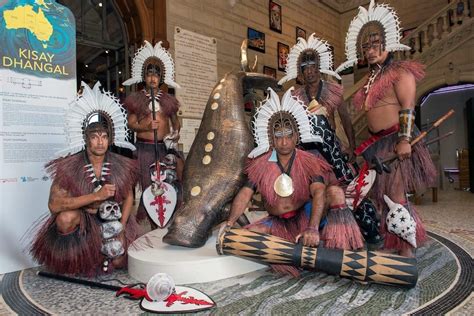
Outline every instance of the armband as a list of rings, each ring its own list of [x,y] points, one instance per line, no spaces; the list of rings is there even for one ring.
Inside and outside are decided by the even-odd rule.
[[[324,178],[322,176],[318,175],[317,176],[313,176],[311,179],[311,183],[320,183],[325,184]]]
[[[247,179],[244,184],[243,186],[251,189],[254,191],[256,191],[256,184],[251,181],[252,180]]]
[[[415,111],[411,109],[403,109],[399,111],[399,122],[398,141],[405,140],[409,142],[411,141],[413,134],[415,123]]]

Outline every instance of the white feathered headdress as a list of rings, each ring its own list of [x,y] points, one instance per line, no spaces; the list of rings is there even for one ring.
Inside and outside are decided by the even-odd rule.
[[[255,158],[265,153],[270,149],[273,131],[273,126],[270,126],[272,121],[274,121],[275,116],[290,116],[297,126],[294,127],[298,129],[300,141],[303,143],[312,142],[323,142],[320,136],[315,135],[314,130],[314,121],[310,120],[310,116],[304,103],[292,94],[294,87],[291,87],[284,95],[281,101],[275,91],[268,87],[268,97],[257,110],[254,117],[253,126],[253,131],[254,137],[257,147],[252,150],[248,156],[250,158]]]
[[[118,100],[109,92],[101,92],[100,87],[100,82],[97,82],[92,90],[86,83],[82,82],[83,92],[75,101],[67,112],[65,128],[66,134],[66,142],[69,147],[56,153],[56,156],[60,157],[79,152],[85,148],[85,141],[84,132],[92,116],[97,115],[105,119],[109,130],[109,135],[114,145],[124,148],[135,150],[135,146],[127,141],[127,136],[128,130],[125,112]]]
[[[394,9],[385,4],[381,4],[375,5],[374,0],[371,0],[368,11],[363,7],[359,7],[359,13],[351,22],[346,37],[345,46],[345,50],[347,61],[340,65],[335,71],[339,73],[357,63],[358,59],[363,59],[363,56],[357,56],[359,35],[365,25],[369,23],[378,23],[383,30],[383,33],[385,50],[389,52],[403,50],[410,50],[410,47],[400,43],[400,31],[401,31],[399,19]]]
[[[174,80],[174,63],[172,57],[166,49],[162,47],[162,41],[158,42],[154,47],[147,41],[144,41],[145,43],[136,53],[133,59],[132,64],[132,77],[129,79],[123,82],[123,85],[131,85],[131,84],[143,82],[145,78],[145,67],[150,60],[151,59],[156,59],[160,61],[164,68],[164,76],[162,75],[166,84],[171,87],[176,88],[181,88]]]
[[[280,85],[297,77],[299,73],[300,69],[301,58],[300,57],[302,53],[308,50],[314,50],[318,57],[319,71],[336,77],[337,79],[341,79],[339,75],[332,70],[333,63],[332,60],[332,53],[327,42],[316,37],[314,33],[309,36],[307,41],[301,37],[298,38],[298,43],[294,45],[291,49],[287,59],[286,70],[285,69],[286,74],[278,83]]]

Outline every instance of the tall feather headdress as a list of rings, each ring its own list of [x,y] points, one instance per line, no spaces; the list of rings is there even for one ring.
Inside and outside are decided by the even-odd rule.
[[[267,152],[270,148],[273,135],[273,127],[270,126],[275,116],[290,116],[292,120],[296,123],[300,141],[303,143],[312,142],[323,142],[320,136],[315,135],[314,130],[315,121],[310,120],[310,116],[305,105],[302,101],[291,94],[295,87],[291,87],[284,95],[281,101],[275,91],[268,87],[268,97],[257,110],[254,116],[253,125],[253,131],[254,137],[257,147],[252,150],[248,156],[250,158],[255,158]]]
[[[359,35],[364,26],[370,23],[378,23],[383,30],[385,46],[385,50],[390,52],[404,50],[411,50],[409,46],[400,43],[401,36],[400,35],[401,28],[399,19],[394,9],[385,4],[381,4],[375,5],[374,0],[371,0],[368,11],[360,5],[358,14],[351,22],[346,36],[345,45],[345,52],[347,60],[336,69],[336,72],[339,73],[357,63],[358,59],[363,59],[363,56],[358,56],[358,45]]]
[[[341,79],[339,75],[332,70],[333,63],[332,60],[332,53],[330,47],[327,42],[316,37],[314,33],[309,36],[307,40],[301,37],[298,38],[298,43],[294,45],[291,49],[287,59],[286,69],[285,70],[286,74],[278,83],[280,85],[297,77],[299,73],[300,69],[301,58],[300,57],[302,53],[308,50],[313,50],[317,54],[319,61],[319,72],[334,76],[338,79]]]
[[[109,131],[109,137],[114,145],[135,151],[135,146],[127,141],[128,130],[125,112],[118,99],[109,92],[102,92],[100,82],[97,82],[92,90],[86,83],[82,82],[81,85],[83,89],[82,94],[78,96],[69,109],[67,114],[65,127],[67,148],[54,154],[60,158],[69,154],[74,154],[84,149],[86,144],[85,141],[84,133],[91,117],[97,115],[105,120]]]
[[[158,42],[154,47],[148,41],[144,41],[145,44],[137,51],[133,59],[131,68],[132,72],[132,77],[129,79],[123,82],[123,85],[131,85],[135,83],[139,83],[144,81],[145,75],[145,67],[148,62],[153,59],[158,59],[163,66],[164,70],[164,82],[169,86],[175,88],[181,88],[174,80],[174,63],[172,57],[166,49],[162,47],[162,41]]]

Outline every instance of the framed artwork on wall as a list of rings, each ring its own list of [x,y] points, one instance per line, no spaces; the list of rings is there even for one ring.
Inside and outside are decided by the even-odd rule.
[[[296,27],[296,42],[298,42],[298,38],[301,37],[305,39],[306,39],[306,30],[303,29],[299,27]]]
[[[272,1],[269,1],[269,13],[270,29],[279,33],[282,33],[282,12],[281,5],[278,4]]]
[[[247,40],[248,38],[248,48],[261,52],[265,53],[265,34],[252,28],[248,27]]]
[[[277,54],[278,70],[282,71],[286,71],[285,70],[287,62],[287,58],[289,53],[289,46],[280,42],[278,42],[277,49]]]
[[[263,72],[266,76],[267,75],[271,76],[276,79],[277,73],[276,69],[268,66],[264,66],[263,68]]]

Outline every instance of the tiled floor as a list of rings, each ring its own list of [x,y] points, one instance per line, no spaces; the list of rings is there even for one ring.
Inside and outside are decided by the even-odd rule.
[[[12,311],[4,301],[3,298],[1,291],[0,292],[0,315],[13,315],[13,313]],[[0,275],[0,283],[2,282],[4,275]]]
[[[472,257],[474,253],[474,194],[467,191],[449,190],[440,191],[437,203],[433,203],[431,199],[431,192],[428,191],[421,199],[421,204],[416,206],[425,224],[429,230],[442,236],[456,243],[467,251]]]
[[[433,232],[448,239],[461,247],[472,256],[474,252],[474,194],[467,192],[450,190],[452,191],[441,191],[439,194],[439,199],[437,203],[431,202],[431,192],[421,198],[421,204],[417,208],[426,224],[429,231]],[[474,312],[474,298],[472,295],[451,311],[451,315],[472,315]],[[350,294],[350,291],[365,291],[356,285],[351,286],[351,281],[341,279],[342,287],[348,286],[347,293],[343,295]],[[0,315],[6,315],[13,314],[12,310],[6,305],[0,292]],[[34,276],[32,272],[28,271],[24,277],[24,281],[30,279],[32,283],[24,285],[25,289],[34,285]],[[268,276],[257,275],[255,276],[248,276],[249,279],[256,278],[248,285],[260,282]],[[226,306],[229,312],[233,308],[240,308],[240,304],[232,303]],[[290,280],[276,280],[270,279],[270,284],[269,288],[279,282],[287,282]],[[213,295],[218,298],[223,295],[226,295],[225,291],[218,291]],[[310,286],[316,284],[314,280],[308,280],[304,287]],[[378,289],[379,294],[385,290],[383,287]],[[212,285],[208,286],[207,291],[212,291]],[[279,295],[276,291],[275,298]],[[427,251],[421,249],[422,253]],[[1,283],[3,276],[0,276]],[[323,281],[327,282],[328,277]],[[390,292],[385,295],[389,296]]]
[[[455,190],[439,191],[438,202],[433,204],[431,197],[431,192],[427,191],[421,199],[421,204],[416,206],[428,230],[440,235],[454,242],[465,250],[473,257],[474,251],[474,194],[470,192]],[[470,315],[474,314],[474,295],[467,299],[454,310],[451,315]]]

